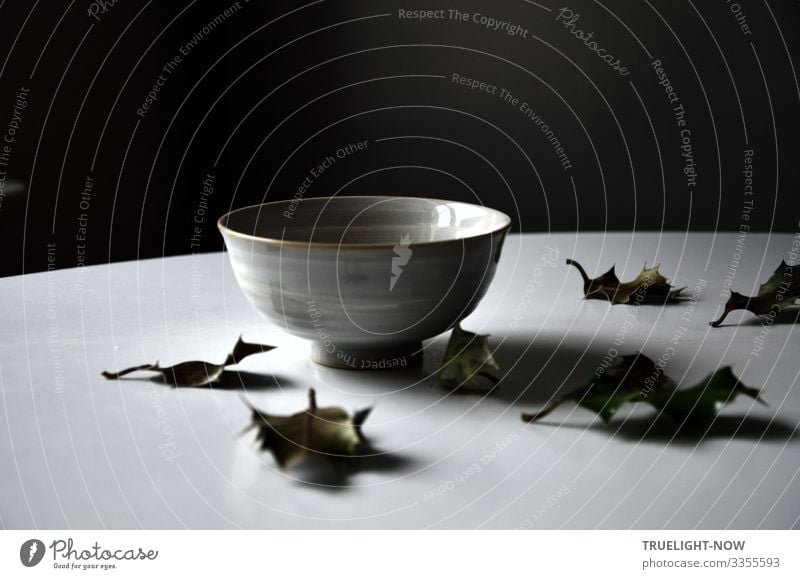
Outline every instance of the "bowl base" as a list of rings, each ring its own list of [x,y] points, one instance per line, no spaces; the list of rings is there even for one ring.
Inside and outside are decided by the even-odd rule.
[[[311,360],[318,364],[334,368],[356,370],[381,370],[407,368],[421,361],[422,355],[422,341],[377,347],[373,345],[353,345],[349,347],[332,349],[321,344],[312,344]]]

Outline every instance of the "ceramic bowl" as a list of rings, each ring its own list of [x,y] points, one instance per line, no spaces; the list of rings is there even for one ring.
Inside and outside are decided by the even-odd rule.
[[[262,315],[290,333],[312,341],[312,360],[328,366],[358,369],[390,368],[407,365],[423,340],[438,335],[472,312],[485,294],[492,279],[510,223],[509,216],[494,209],[466,203],[411,197],[348,196],[344,197],[294,199],[246,207],[224,215],[218,222],[236,279],[247,298]]]

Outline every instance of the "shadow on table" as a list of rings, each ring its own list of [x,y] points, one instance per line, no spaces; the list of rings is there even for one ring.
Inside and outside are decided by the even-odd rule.
[[[563,339],[542,335],[538,337],[510,336],[503,340],[490,339],[490,346],[494,352],[494,357],[502,370],[494,373],[502,380],[492,397],[526,405],[540,405],[546,402],[558,392],[566,392],[586,383],[593,375],[612,345],[599,340],[578,342],[574,339]],[[620,354],[630,352],[622,346],[617,348]]]
[[[597,340],[589,343],[555,339],[548,336],[536,337],[512,336],[504,340],[490,341],[494,356],[501,368],[497,375],[502,378],[500,386],[491,396],[522,406],[540,407],[559,393],[567,392],[590,381],[599,365],[609,354],[609,349],[616,347],[620,355],[634,352],[623,345],[606,344]],[[775,441],[790,441],[800,437],[795,425],[777,418],[773,419],[749,415],[719,415],[710,428],[695,429],[689,425],[680,428],[668,418],[651,415],[627,418],[624,422],[614,421],[608,426],[599,421],[581,425],[555,423],[551,420],[537,422],[542,426],[588,429],[602,431],[631,440],[679,444],[695,444],[703,440],[718,438]],[[797,314],[793,310],[791,320]]]
[[[232,370],[223,370],[218,382],[197,386],[183,386],[179,388],[200,389],[211,389],[221,391],[259,391],[274,388],[290,387],[296,385],[296,381],[287,377],[270,373],[260,373]],[[162,376],[140,377],[126,377],[114,378],[121,382],[150,382],[159,384],[167,388],[177,388]]]
[[[244,371],[228,370],[224,370],[218,383],[213,384],[211,387],[216,390],[253,391],[275,388],[291,387],[297,384],[296,380],[276,374],[270,373],[257,373]]]
[[[695,428],[688,425],[676,430],[676,424],[665,417],[654,418],[645,416],[627,419],[617,427],[612,423],[610,428],[615,434],[631,440],[693,445],[704,440],[713,439],[731,439],[778,442],[798,439],[797,426],[779,419],[746,415],[719,415],[710,427]]]
[[[550,419],[538,421],[534,424],[539,427],[556,428],[567,428],[604,433],[611,437],[620,437],[629,441],[695,445],[705,440],[716,439],[764,441],[775,442],[788,442],[800,438],[797,426],[780,419],[745,415],[719,415],[710,427],[704,426],[699,428],[688,425],[680,427],[667,417],[659,417],[655,414],[649,414],[644,416],[630,417],[624,420],[613,420],[607,426],[598,419],[589,424],[578,424],[567,422],[560,423]]]
[[[517,334],[505,337],[493,335],[488,342],[501,371],[490,372],[501,380],[499,387],[492,392],[491,399],[527,405],[538,405],[547,401],[556,392],[570,390],[590,379],[613,344],[603,339],[596,339],[590,343],[590,337],[567,338],[561,341],[561,336],[543,334],[535,338],[531,335]],[[382,391],[403,389],[404,394],[418,392],[430,393],[431,388],[437,389],[436,374],[443,360],[449,334],[426,343],[424,353],[424,359],[402,368],[374,371],[353,371],[314,367],[314,376],[324,383],[346,371],[349,385]],[[492,388],[492,383],[482,378],[477,379],[486,386],[486,391],[440,391],[441,395],[453,394],[484,395]],[[618,346],[619,354],[633,353],[633,349]]]
[[[739,322],[735,321],[735,317],[729,324],[727,319],[718,328],[731,327],[759,327],[763,325],[767,316],[758,316],[747,311],[741,310],[743,316]],[[800,319],[800,308],[791,306],[781,310],[775,317],[770,325],[789,325],[796,324]],[[732,317],[733,313],[728,316]]]
[[[313,458],[298,466],[293,473],[296,483],[303,486],[309,486],[324,492],[338,493],[359,487],[350,484],[350,477],[362,472],[387,473],[394,472],[412,467],[415,461],[404,455],[396,452],[388,453],[377,450],[370,443],[364,443],[359,450],[358,455],[348,459],[346,463],[340,464],[332,464],[326,460]]]

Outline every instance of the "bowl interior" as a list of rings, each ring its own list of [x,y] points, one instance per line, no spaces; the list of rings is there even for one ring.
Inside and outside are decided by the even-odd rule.
[[[243,208],[228,214],[219,221],[221,226],[239,234],[263,239],[310,243],[366,245],[395,245],[401,237],[413,243],[456,240],[492,233],[508,226],[511,220],[504,213],[480,205],[442,200],[407,197],[352,196],[280,201]]]

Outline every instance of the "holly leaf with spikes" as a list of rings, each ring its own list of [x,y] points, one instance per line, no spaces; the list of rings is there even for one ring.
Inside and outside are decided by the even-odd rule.
[[[715,371],[696,385],[685,389],[678,389],[673,381],[652,360],[641,354],[621,356],[617,364],[597,373],[590,383],[553,400],[537,413],[524,413],[521,418],[527,422],[535,422],[546,416],[565,402],[573,402],[598,414],[605,423],[609,422],[619,409],[627,403],[647,403],[680,426],[698,427],[710,424],[724,407],[740,395],[748,396],[765,405],[758,389],[743,385],[728,366]]]
[[[640,354],[622,356],[616,364],[607,368],[600,366],[591,382],[549,402],[542,410],[533,414],[523,414],[523,420],[531,422],[541,419],[549,414],[563,403],[573,402],[598,414],[604,422],[608,423],[617,411],[626,403],[640,400],[652,392],[668,391],[674,389],[674,383],[648,358]]]
[[[318,457],[333,463],[340,464],[355,456],[357,450],[365,441],[362,432],[362,425],[372,410],[369,408],[359,411],[350,416],[344,409],[337,407],[317,408],[315,389],[309,389],[309,405],[306,410],[289,416],[270,415],[248,405],[252,412],[251,424],[244,431],[257,430],[256,439],[261,450],[270,452],[281,469],[290,469],[302,463],[309,458]]]
[[[795,266],[789,266],[783,259],[779,266],[765,283],[761,284],[757,295],[750,297],[732,291],[725,305],[722,315],[716,320],[709,324],[713,327],[719,327],[731,311],[744,309],[760,316],[775,316],[788,306],[797,305],[797,301],[800,297],[800,272],[795,271]]]
[[[698,384],[692,387],[671,392],[658,392],[646,400],[664,415],[670,418],[676,423],[682,425],[708,425],[714,420],[721,409],[740,395],[747,396],[766,406],[759,389],[746,386],[735,376],[729,365],[713,372]]]
[[[160,373],[166,383],[176,387],[201,387],[210,385],[219,381],[226,367],[237,364],[246,357],[251,355],[271,351],[274,346],[245,342],[240,336],[232,351],[228,354],[223,364],[214,364],[202,361],[189,361],[166,367],[161,367],[158,361],[154,364],[146,364],[127,368],[117,372],[102,371],[101,375],[107,379],[117,379],[128,374],[139,371],[150,371]]]
[[[583,278],[585,299],[603,299],[608,301],[613,305],[630,303],[632,298],[637,295],[642,296],[636,301],[661,302],[670,302],[677,301],[681,298],[681,294],[685,288],[676,288],[670,285],[670,281],[659,272],[660,265],[650,268],[645,265],[641,273],[633,281],[622,283],[615,273],[615,266],[611,267],[607,272],[596,278],[590,278],[580,263],[572,259],[567,259],[566,263],[575,267]]]
[[[456,324],[452,331],[445,353],[442,365],[437,375],[437,384],[441,387],[452,390],[461,391],[487,391],[481,385],[477,378],[482,377],[493,383],[495,388],[499,380],[488,371],[496,371],[500,369],[493,356],[488,341],[489,335],[481,335],[466,331]]]

